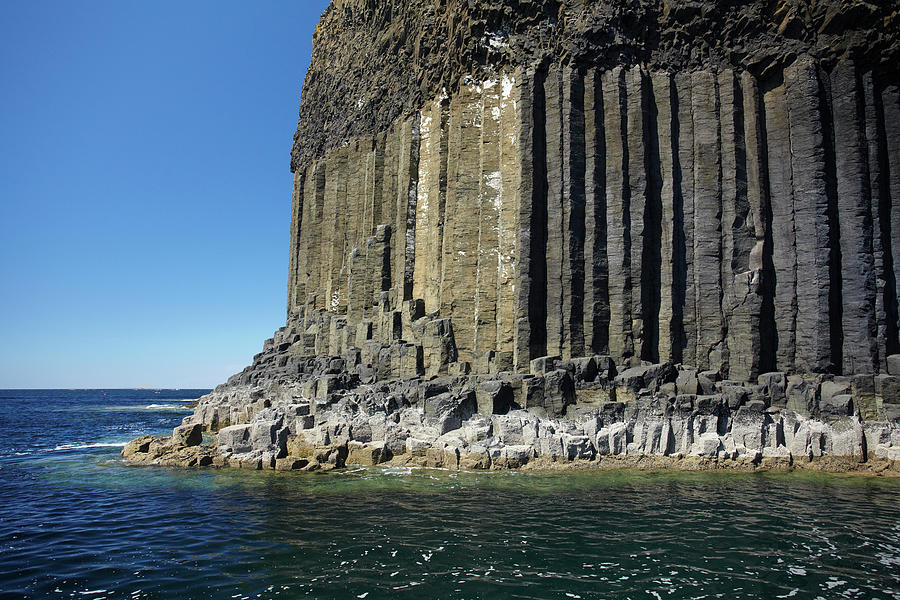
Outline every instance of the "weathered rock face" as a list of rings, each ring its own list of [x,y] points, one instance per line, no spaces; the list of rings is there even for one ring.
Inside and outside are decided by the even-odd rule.
[[[897,11],[887,3],[713,2],[334,0],[317,28],[292,156],[294,180],[286,325],[269,340],[252,365],[204,398],[172,441],[144,441],[128,451],[137,461],[176,462],[197,438],[196,425],[219,434],[206,463],[306,470],[391,461],[459,468],[509,468],[549,461],[593,461],[650,456],[689,460],[686,469],[725,462],[749,467],[843,456],[836,469],[870,459],[900,460],[900,316],[900,78]]]
[[[900,377],[764,374],[755,383],[723,380],[715,373],[666,364],[636,366],[619,371],[609,357],[597,356],[568,360],[546,357],[534,361],[531,374],[502,373],[432,377],[401,377],[367,383],[360,381],[361,366],[352,356],[303,358],[292,353],[294,332],[287,328],[278,332],[251,366],[200,400],[196,410],[170,439],[140,438],[125,448],[125,457],[138,463],[290,470],[326,470],[349,465],[415,465],[459,469],[558,468],[570,466],[769,469],[782,468],[870,471],[899,476],[900,468]],[[193,446],[199,426],[216,434],[214,446]]]
[[[293,160],[295,183],[288,308],[290,321],[313,337],[308,347],[334,354],[372,340],[404,340],[428,355],[438,345],[413,327],[415,310],[450,321],[458,360],[474,367],[489,355],[521,373],[536,356],[610,354],[618,363],[681,362],[743,381],[774,369],[803,373],[883,373],[888,355],[899,352],[898,321],[900,162],[900,80],[896,65],[898,12],[868,4],[730,3],[500,2],[346,2],[332,4],[317,31],[315,58],[306,82]],[[425,370],[444,373],[454,352],[446,352],[443,364]]]
[[[335,0],[325,12],[313,38],[313,59],[304,82],[299,122],[292,155],[293,172],[355,137],[386,131],[400,116],[417,110],[444,90],[454,96],[465,79],[489,80],[510,67],[545,67],[556,62],[603,70],[641,64],[650,69],[674,72],[705,69],[749,71],[756,78],[768,79],[803,54],[814,56],[830,68],[839,57],[856,56],[872,69],[887,71],[896,82],[898,11],[888,2],[860,2],[780,0],[771,2],[636,0]]]

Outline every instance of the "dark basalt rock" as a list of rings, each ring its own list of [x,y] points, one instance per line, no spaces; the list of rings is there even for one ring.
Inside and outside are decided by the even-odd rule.
[[[440,2],[429,0],[383,1],[373,0],[336,0],[326,10],[314,35],[312,61],[306,76],[291,159],[292,171],[306,165],[350,139],[387,130],[398,117],[417,109],[444,89],[454,95],[463,78],[486,79],[506,66],[538,66],[561,60],[571,65],[604,69],[639,64],[671,72],[702,68],[747,70],[761,79],[776,73],[799,55],[810,55],[831,66],[841,57],[853,57],[899,81],[897,35],[900,24],[900,12],[888,2],[864,2],[780,0],[776,2],[637,0],[475,0]]]
[[[171,438],[139,438],[122,452],[136,463],[311,471],[385,463],[459,469],[491,469],[578,464],[752,469],[816,464],[851,471],[867,461],[893,473],[900,458],[900,216],[900,10],[886,2],[571,0],[334,0],[316,30],[291,159],[294,181],[286,323],[244,370],[203,398]],[[216,435],[213,445],[202,444],[203,430]]]

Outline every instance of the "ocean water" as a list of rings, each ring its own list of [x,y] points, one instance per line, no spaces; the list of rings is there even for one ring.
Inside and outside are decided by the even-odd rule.
[[[166,433],[191,411],[184,406],[205,390],[91,390],[83,391],[0,391],[0,598],[352,598],[585,598],[679,599],[684,598],[900,598],[900,481],[804,474],[586,472],[550,474],[516,473],[452,473],[438,470],[354,469],[328,474],[195,470],[126,466],[118,455],[123,442],[143,433]]]

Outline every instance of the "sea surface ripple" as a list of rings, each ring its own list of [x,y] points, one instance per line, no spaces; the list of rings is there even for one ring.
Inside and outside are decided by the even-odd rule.
[[[0,391],[0,598],[394,598],[657,598],[861,598],[900,599],[900,485],[896,481],[810,474],[583,472],[551,473],[454,473],[437,470],[390,468],[352,469],[326,475],[222,470],[188,470],[126,466],[117,454],[123,442],[143,433],[164,433],[190,412],[184,406],[205,390],[126,390],[38,391]]]

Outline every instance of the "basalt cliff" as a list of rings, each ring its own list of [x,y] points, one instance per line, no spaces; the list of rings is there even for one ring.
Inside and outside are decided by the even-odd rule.
[[[899,471],[900,445],[900,10],[890,2],[644,0],[333,0],[317,28],[290,160],[294,176],[286,322],[248,367],[205,397],[172,438],[139,438],[123,452],[133,462],[289,469],[320,469],[385,462],[465,469],[575,465],[630,465],[757,468],[777,466]]]

